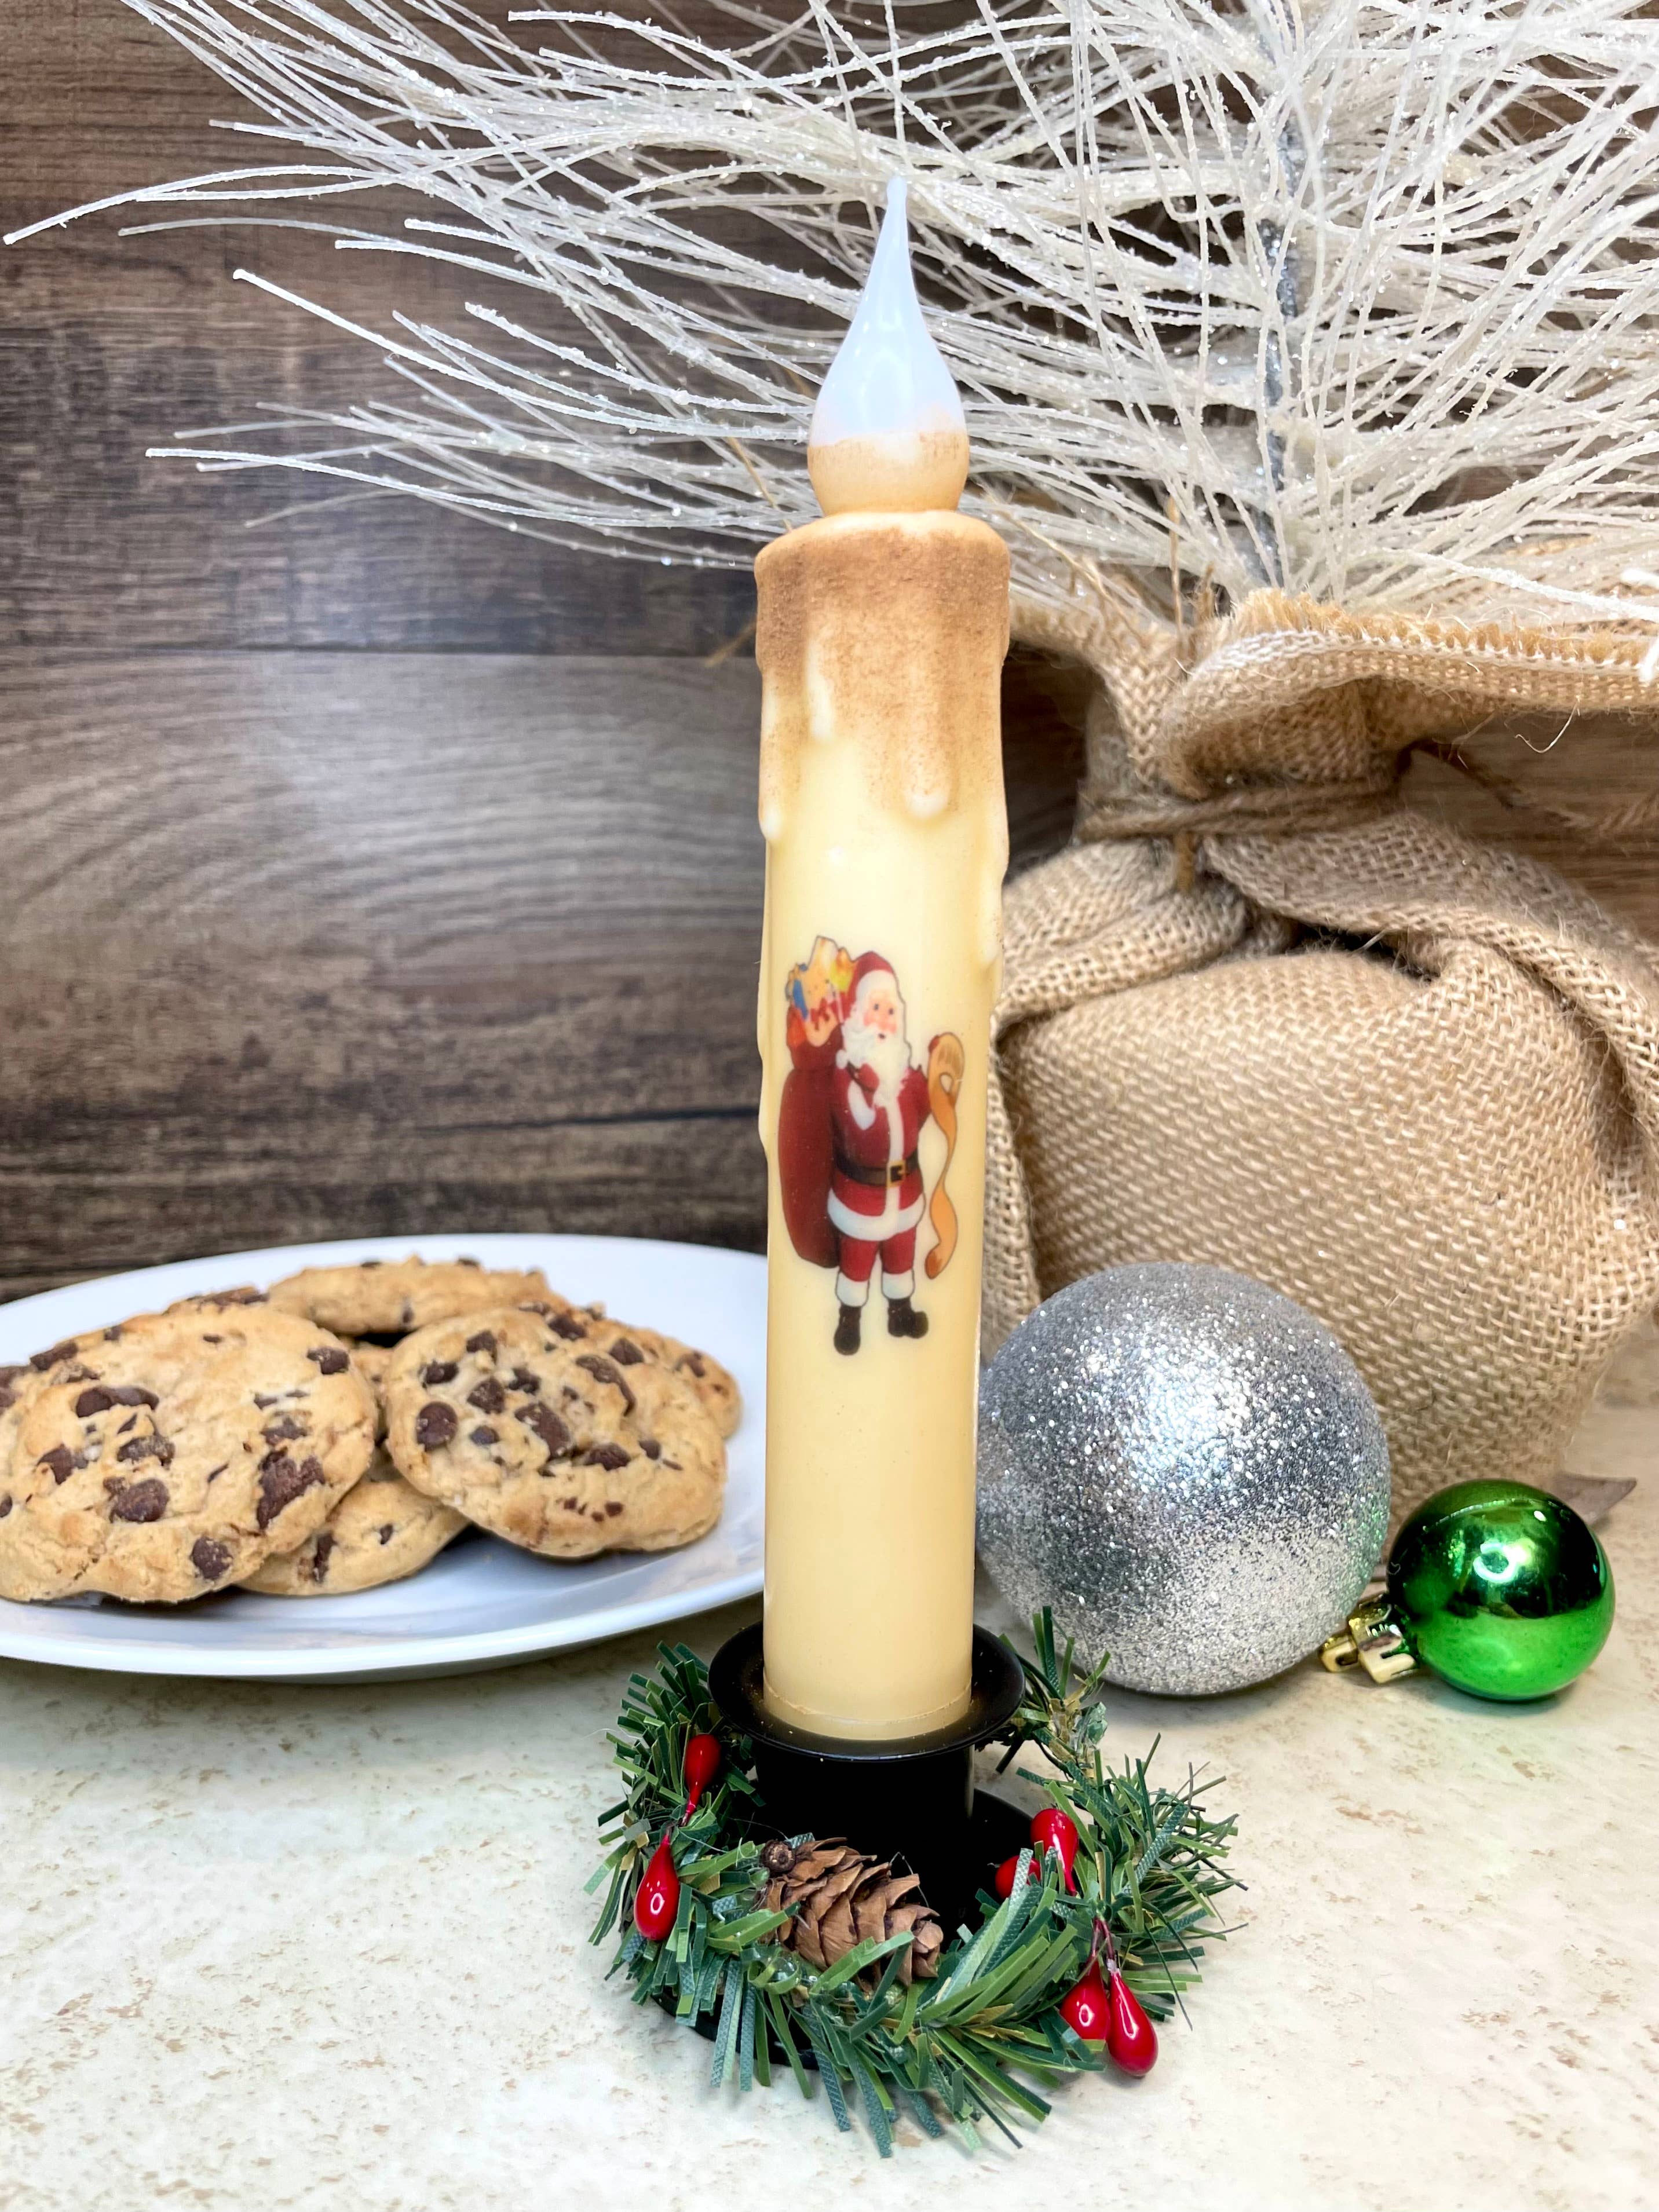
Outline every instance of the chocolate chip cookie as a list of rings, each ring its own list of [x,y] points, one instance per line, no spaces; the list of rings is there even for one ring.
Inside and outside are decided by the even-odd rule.
[[[713,1420],[685,1378],[647,1359],[629,1366],[556,1330],[556,1314],[520,1305],[441,1322],[410,1336],[394,1352],[386,1387],[389,1452],[410,1482],[507,1540],[552,1558],[574,1559],[612,1550],[657,1551],[685,1544],[705,1534],[720,1517],[725,1483],[725,1450]]]
[[[735,1433],[742,1416],[741,1394],[733,1376],[710,1356],[659,1332],[643,1327],[611,1320],[599,1307],[562,1307],[530,1300],[526,1309],[541,1314],[563,1341],[582,1343],[626,1368],[647,1361],[672,1369],[690,1384],[724,1438]]]
[[[378,1338],[394,1342],[408,1332],[470,1311],[536,1298],[562,1308],[566,1302],[550,1288],[541,1271],[491,1271],[471,1259],[429,1262],[413,1258],[306,1269],[276,1284],[268,1294],[270,1304],[280,1310],[301,1315],[346,1340]]]
[[[416,1489],[403,1478],[383,1449],[377,1449],[368,1471],[336,1505],[323,1525],[294,1552],[270,1558],[242,1583],[246,1589],[269,1595],[307,1597],[366,1590],[406,1577],[422,1569],[468,1524],[462,1515]]]
[[[21,1408],[27,1382],[35,1370],[27,1364],[22,1366],[0,1365],[0,1479],[9,1467],[11,1450],[21,1418]]]
[[[292,1551],[317,1528],[369,1465],[374,1443],[374,1396],[335,1338],[299,1316],[273,1311],[253,1294],[228,1294],[67,1340],[39,1353],[3,1387],[13,1402],[0,1411],[0,1596],[44,1600],[89,1590],[133,1601],[179,1602],[240,1580],[274,1553]]]
[[[382,1389],[394,1347],[381,1345],[368,1340],[352,1340],[348,1338],[341,1340],[347,1345],[353,1364],[378,1396]]]

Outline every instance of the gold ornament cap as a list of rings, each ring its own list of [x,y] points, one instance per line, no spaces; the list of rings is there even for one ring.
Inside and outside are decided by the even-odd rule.
[[[1331,1671],[1349,1672],[1362,1668],[1374,1682],[1387,1683],[1416,1669],[1418,1662],[1406,1643],[1405,1633],[1389,1599],[1383,1596],[1360,1607],[1350,1616],[1346,1628],[1326,1639],[1320,1652],[1323,1665]]]

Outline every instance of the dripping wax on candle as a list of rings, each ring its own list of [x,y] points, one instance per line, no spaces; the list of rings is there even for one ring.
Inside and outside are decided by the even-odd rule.
[[[966,483],[969,447],[960,394],[920,311],[909,257],[905,182],[895,177],[888,185],[884,216],[867,281],[851,325],[823,383],[809,434],[807,468],[824,515],[851,512],[908,512],[955,509]]]

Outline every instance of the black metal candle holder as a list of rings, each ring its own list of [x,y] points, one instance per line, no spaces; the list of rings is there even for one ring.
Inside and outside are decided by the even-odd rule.
[[[872,1741],[820,1737],[775,1719],[764,1705],[763,1626],[755,1623],[728,1639],[714,1657],[709,1674],[710,1693],[726,1722],[753,1741],[756,1778],[768,1823],[783,1835],[844,1836],[856,1849],[901,1862],[920,1876],[921,1892],[949,1931],[972,1917],[976,1892],[990,1887],[995,1866],[1028,1839],[1025,1820],[1000,1799],[975,1789],[974,1750],[1005,1733],[1024,1697],[1024,1670],[1009,1647],[981,1628],[973,1632],[970,1703],[961,1719],[938,1731],[900,1740]]]

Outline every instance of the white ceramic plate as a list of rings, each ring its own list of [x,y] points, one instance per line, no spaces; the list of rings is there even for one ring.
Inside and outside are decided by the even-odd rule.
[[[0,1656],[125,1673],[317,1681],[428,1675],[505,1664],[668,1621],[754,1595],[761,1589],[763,1488],[765,1262],[756,1255],[671,1243],[580,1237],[488,1235],[364,1240],[238,1253],[103,1278],[0,1306],[0,1365],[20,1363],[49,1344],[200,1291],[246,1283],[265,1287],[302,1267],[419,1254],[430,1260],[470,1255],[489,1267],[542,1268],[553,1285],[579,1303],[601,1300],[611,1314],[706,1348],[733,1372],[744,1393],[744,1420],[729,1444],[728,1489],[721,1522],[700,1542],[676,1553],[611,1556],[577,1565],[545,1560],[481,1534],[466,1534],[417,1576],[374,1591],[297,1601],[230,1591],[182,1607],[134,1606],[90,1597],[29,1605],[0,1600]]]

